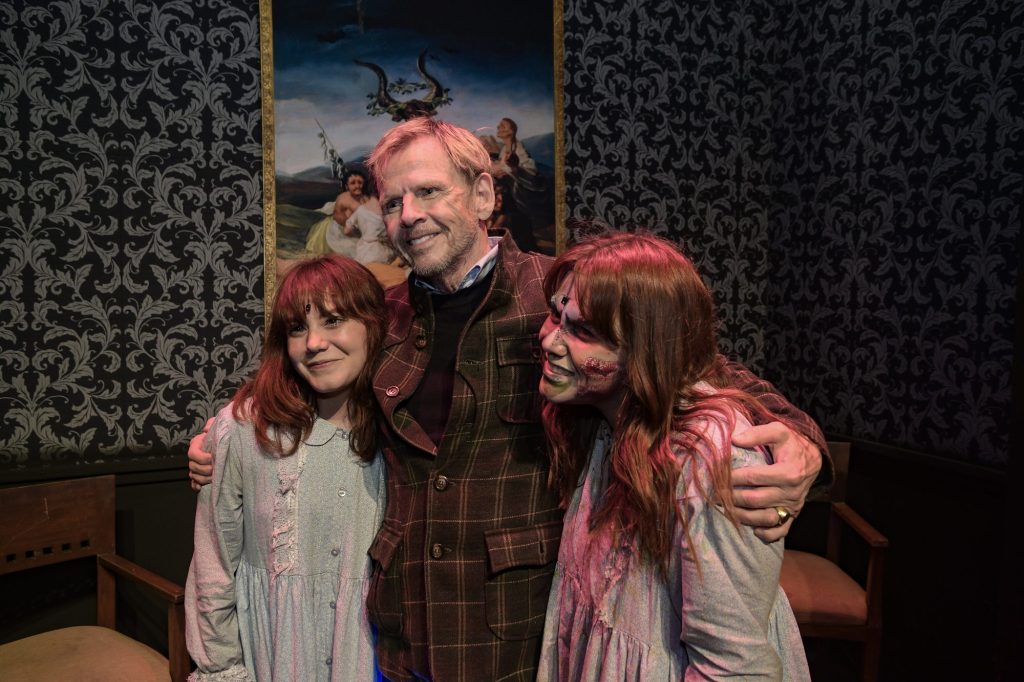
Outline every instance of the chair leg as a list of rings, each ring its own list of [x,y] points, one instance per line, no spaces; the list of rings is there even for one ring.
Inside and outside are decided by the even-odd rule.
[[[864,649],[862,663],[862,682],[876,682],[878,678],[880,661],[881,645],[881,629],[869,629],[864,642]]]
[[[172,682],[185,682],[191,670],[191,666],[184,635],[184,608],[182,604],[172,604],[168,610],[168,656],[171,678]]]

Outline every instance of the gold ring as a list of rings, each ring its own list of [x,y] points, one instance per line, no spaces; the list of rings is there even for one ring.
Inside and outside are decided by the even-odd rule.
[[[790,512],[782,507],[776,507],[775,510],[778,516],[778,521],[777,526],[782,526],[789,520],[794,516]]]

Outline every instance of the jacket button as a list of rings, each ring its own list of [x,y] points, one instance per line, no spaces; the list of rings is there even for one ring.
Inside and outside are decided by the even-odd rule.
[[[443,491],[448,487],[449,481],[445,475],[439,475],[435,480],[434,485],[435,489],[439,491]]]
[[[436,559],[442,558],[444,552],[443,548],[441,544],[436,543],[431,546],[431,556]]]
[[[425,335],[419,335],[415,338],[414,345],[417,349],[424,349],[427,345],[427,341]]]
[[[390,386],[385,390],[385,394],[389,397],[393,398],[397,396],[401,390],[396,386]]]

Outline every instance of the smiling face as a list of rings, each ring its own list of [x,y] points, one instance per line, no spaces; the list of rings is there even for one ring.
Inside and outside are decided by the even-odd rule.
[[[625,393],[623,378],[623,354],[617,346],[597,333],[581,314],[576,296],[574,277],[570,272],[564,279],[549,302],[550,312],[539,333],[544,357],[540,392],[550,403],[563,404],[594,405],[612,424]]]
[[[396,249],[411,263],[416,274],[445,290],[453,290],[472,266],[489,251],[487,236],[480,221],[490,216],[494,202],[493,182],[488,174],[482,173],[470,182],[455,168],[438,142],[428,136],[413,141],[391,158],[380,174],[382,212],[388,235]]]
[[[310,386],[317,395],[318,415],[330,421],[333,415],[344,414],[350,390],[367,361],[367,329],[363,323],[354,319],[346,319],[331,311],[322,312],[314,305],[307,305],[307,312],[303,321],[292,324],[288,330],[287,351],[290,362],[296,371]]]

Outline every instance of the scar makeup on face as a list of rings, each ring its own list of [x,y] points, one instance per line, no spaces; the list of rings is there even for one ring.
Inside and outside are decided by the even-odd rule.
[[[617,409],[622,389],[623,359],[620,351],[588,322],[579,308],[571,272],[549,300],[550,313],[541,330],[541,347],[544,352],[540,390],[546,399],[554,403],[595,405],[601,411]]]
[[[610,392],[618,383],[617,378],[621,368],[620,362],[615,361],[603,360],[589,355],[577,369],[585,380],[579,383],[578,390],[579,397]]]
[[[619,371],[620,367],[618,362],[602,360],[594,357],[586,357],[580,371],[590,377],[597,379],[606,379],[612,376]]]

